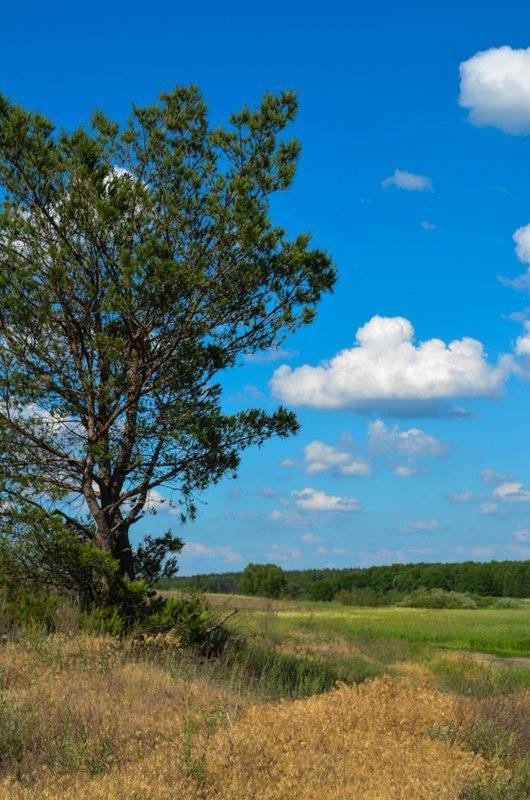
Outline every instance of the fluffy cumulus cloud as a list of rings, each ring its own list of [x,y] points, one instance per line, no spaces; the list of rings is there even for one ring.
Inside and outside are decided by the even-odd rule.
[[[515,245],[515,252],[519,260],[527,266],[526,272],[513,279],[499,276],[499,280],[505,285],[521,291],[530,291],[530,223],[520,227],[514,232],[513,237]],[[516,314],[511,316],[511,320],[522,322],[526,327],[525,320],[527,310],[521,316]],[[527,352],[523,351],[518,354],[527,355]]]
[[[330,446],[318,440],[315,440],[307,445],[304,450],[305,458],[304,466],[307,473],[311,475],[323,472],[329,472],[342,475],[364,477],[372,474],[372,467],[370,462],[341,449]]]
[[[517,338],[516,343],[515,350],[518,355],[526,357],[530,357],[530,321],[525,321],[524,324],[525,333]]]
[[[493,493],[494,497],[500,501],[505,502],[525,503],[530,501],[530,490],[525,488],[521,482],[517,481],[510,481],[499,484],[495,489]]]
[[[275,396],[292,406],[306,406],[322,409],[351,409],[361,413],[379,412],[383,414],[407,416],[413,414],[431,416],[463,413],[461,409],[450,407],[449,400],[487,396],[492,398],[501,394],[507,375],[514,370],[513,359],[504,355],[495,366],[488,362],[481,342],[469,337],[446,343],[439,339],[432,339],[415,344],[413,325],[405,318],[375,316],[357,331],[355,345],[316,366],[304,365],[294,369],[286,365],[280,366],[273,374],[271,388]]]
[[[515,243],[515,252],[520,261],[524,263],[530,264],[530,224],[520,227],[513,233],[513,239]]]
[[[360,507],[359,501],[353,498],[329,495],[322,491],[311,488],[305,488],[299,491],[293,491],[292,495],[295,500],[295,506],[306,511],[329,512],[351,512],[358,511]]]
[[[175,515],[180,516],[181,512],[170,500],[162,495],[156,490],[152,489],[147,495],[145,508],[148,512],[154,514],[161,512],[168,513]]]
[[[440,440],[415,427],[407,430],[399,430],[398,426],[389,427],[383,421],[378,419],[369,423],[368,430],[368,438],[370,447],[376,452],[406,456],[414,458],[425,456],[433,456],[438,457],[444,455],[448,449],[447,445]]]
[[[476,126],[492,126],[511,134],[530,133],[530,49],[512,49],[508,45],[479,52],[460,64],[460,93],[459,102],[462,107],[469,109],[469,121]]]
[[[426,176],[409,172],[403,170],[395,169],[393,175],[382,181],[381,185],[385,188],[392,186],[409,191],[423,191],[432,190],[432,182],[430,178]]]

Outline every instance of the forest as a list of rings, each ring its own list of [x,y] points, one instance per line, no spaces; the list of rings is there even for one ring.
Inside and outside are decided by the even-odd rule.
[[[423,587],[429,589],[435,588],[495,597],[530,597],[530,561],[506,561],[439,563],[413,563],[339,569],[330,568],[299,570],[284,570],[273,564],[266,574],[273,574],[272,587],[266,585],[256,592],[248,579],[260,565],[250,565],[242,572],[211,573],[186,577],[182,576],[160,581],[160,588],[199,588],[204,591],[213,593],[256,594],[328,601],[332,600],[339,592],[368,589],[390,600],[397,599],[401,595]]]

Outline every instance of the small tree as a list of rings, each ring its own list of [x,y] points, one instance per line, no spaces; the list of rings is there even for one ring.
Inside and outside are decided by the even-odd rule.
[[[258,564],[250,563],[246,567],[241,576],[239,589],[243,594],[256,595],[260,595],[268,597],[278,597],[286,585],[286,581],[285,574],[282,568],[274,564]]]
[[[50,121],[0,98],[0,183],[3,195],[0,224],[0,501],[6,518],[34,509],[39,516],[60,518],[70,533],[111,553],[124,577],[133,578],[137,568],[128,532],[157,501],[156,488],[168,487],[184,518],[195,513],[194,495],[238,468],[241,450],[275,436],[285,437],[297,430],[296,418],[282,407],[270,414],[256,408],[228,416],[221,408],[220,373],[237,364],[243,355],[278,346],[287,333],[312,320],[321,293],[332,288],[335,273],[328,255],[310,248],[307,234],[290,239],[269,220],[270,195],[291,185],[300,146],[294,140],[280,141],[280,134],[296,113],[294,94],[266,95],[258,110],[233,114],[228,128],[211,130],[200,93],[194,87],[175,89],[152,107],[136,108],[124,128],[96,112],[90,129],[56,132]],[[182,543],[170,538],[149,541],[140,552],[142,571],[152,572],[166,545],[176,553]]]

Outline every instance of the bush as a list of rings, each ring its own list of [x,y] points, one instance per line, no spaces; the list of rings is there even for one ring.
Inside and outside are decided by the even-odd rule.
[[[491,607],[495,609],[514,609],[522,607],[520,602],[513,598],[505,597],[498,599],[493,603]]]
[[[171,598],[164,598],[153,589],[152,584],[169,552],[177,553],[183,542],[169,534],[156,538],[147,537],[145,545],[136,552],[143,577],[129,582],[121,577],[118,564],[109,553],[98,548],[90,540],[82,541],[59,520],[46,518],[42,515],[21,512],[11,520],[14,527],[9,530],[0,530],[0,573],[2,624],[5,632],[35,625],[48,631],[57,629],[57,610],[66,601],[77,608],[80,626],[86,629],[118,635],[124,634],[154,636],[171,632],[175,641],[185,647],[194,647],[205,653],[218,652],[224,645],[229,633],[218,623],[201,593],[183,593]],[[169,573],[176,569],[174,557],[166,563]]]
[[[429,589],[421,588],[412,592],[397,604],[403,607],[440,609],[476,609],[478,606],[476,600],[467,594],[439,589]]]

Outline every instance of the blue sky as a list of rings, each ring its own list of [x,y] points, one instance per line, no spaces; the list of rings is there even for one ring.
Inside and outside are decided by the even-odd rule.
[[[334,294],[323,300],[315,323],[287,340],[282,351],[259,363],[246,363],[225,378],[226,410],[235,411],[257,404],[271,409],[281,400],[297,410],[302,429],[298,437],[244,453],[238,481],[225,481],[203,496],[197,520],[181,531],[188,544],[182,559],[182,573],[242,568],[249,561],[274,561],[290,568],[432,560],[530,557],[530,384],[527,379],[530,338],[526,338],[527,278],[514,287],[509,280],[528,273],[530,247],[530,65],[528,4],[391,2],[310,4],[298,2],[181,4],[166,2],[21,3],[4,0],[1,11],[0,92],[70,128],[86,121],[96,106],[115,119],[124,119],[132,102],[149,103],[176,84],[199,83],[216,123],[244,104],[257,104],[264,90],[296,89],[301,108],[294,130],[304,149],[293,189],[274,202],[273,217],[291,233],[305,230],[334,257],[339,277]],[[147,516],[140,530],[164,530],[179,523],[165,503],[155,516]]]

